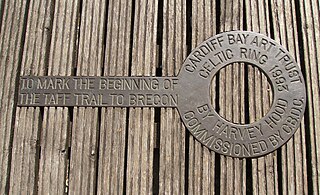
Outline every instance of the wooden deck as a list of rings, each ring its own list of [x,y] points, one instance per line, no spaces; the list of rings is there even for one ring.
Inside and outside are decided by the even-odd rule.
[[[232,1],[206,0],[146,0],[0,0],[0,169],[0,194],[186,194],[320,194],[320,21],[320,5],[318,0],[236,0]],[[307,107],[303,121],[292,139],[278,151],[257,159],[239,159],[222,156],[210,151],[195,140],[186,130],[176,109],[168,108],[80,108],[67,107],[49,108],[28,108],[16,106],[18,79],[20,75],[112,75],[174,76],[178,74],[181,64],[190,51],[205,39],[218,33],[230,30],[250,30],[268,35],[288,49],[300,65],[307,84]],[[267,81],[257,69],[243,64],[226,67],[212,83],[212,104],[224,117],[237,122],[252,122],[267,113],[272,97]]]

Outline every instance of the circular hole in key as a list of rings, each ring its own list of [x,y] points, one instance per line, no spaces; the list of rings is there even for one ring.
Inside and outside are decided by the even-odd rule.
[[[259,120],[268,113],[273,101],[273,91],[267,77],[257,66],[243,63],[234,63],[226,66],[218,71],[211,81],[211,103],[213,107],[220,116],[229,121],[238,124],[249,124]]]

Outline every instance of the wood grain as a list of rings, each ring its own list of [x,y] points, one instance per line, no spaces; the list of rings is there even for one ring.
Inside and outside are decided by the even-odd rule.
[[[217,174],[215,171],[215,153],[211,151],[200,143],[192,136],[190,134],[189,139],[189,167],[188,190],[189,194],[214,194],[216,185],[215,175]],[[192,49],[202,42],[206,39],[216,34],[216,6],[214,1],[202,0],[204,1],[192,1],[192,38],[191,43]],[[215,89],[215,85],[213,83],[212,87],[213,91]],[[211,98],[215,99],[215,95]]]
[[[35,193],[37,190],[40,146],[39,143],[42,121],[42,113],[40,112],[40,108],[17,108],[13,141],[13,148],[11,164],[11,174],[15,176],[10,178],[10,193],[13,194],[19,193],[22,188],[24,192],[31,194]],[[52,2],[48,1],[47,3],[37,0],[32,0],[29,8],[23,55],[21,67],[20,75],[44,75],[46,68],[45,64],[50,45],[49,44],[50,37],[51,19]]]
[[[126,194],[151,194],[153,189],[152,185],[153,183],[153,173],[154,147],[155,143],[154,136],[154,108],[130,108],[129,111],[128,147],[126,183]],[[156,54],[157,23],[158,1],[147,1],[137,0],[135,4],[134,24],[133,35],[132,62],[131,70],[132,76],[155,76],[156,64]]]
[[[23,157],[24,151],[22,146],[12,151],[12,143],[13,131],[15,123],[15,92],[17,75],[19,74],[21,64],[25,30],[25,16],[27,13],[27,1],[21,0],[16,1],[10,1],[2,2],[4,8],[2,20],[2,24],[0,34],[0,111],[0,152],[0,194],[8,193],[10,176],[11,163],[10,163],[12,152],[21,153],[20,157]],[[18,167],[13,167],[21,170],[22,166]],[[16,185],[21,185],[17,183]]]
[[[186,130],[183,126],[178,113],[176,109],[166,108],[161,108],[160,137],[156,137],[160,140],[160,162],[159,185],[159,194],[185,194],[185,152]],[[177,75],[186,56],[186,7],[185,2],[180,0],[174,1],[165,0],[163,3],[163,27],[162,50],[162,76],[175,76]]]
[[[220,115],[228,120],[238,123],[245,123],[245,112],[244,107],[245,103],[244,96],[244,64],[239,64],[237,63],[220,70],[219,91],[219,101]],[[220,157],[220,193],[225,194],[245,194],[247,186],[246,181],[246,161],[243,159],[234,159],[230,157],[221,156]],[[220,27],[219,31],[223,32],[233,30],[243,30],[243,20],[244,16],[242,11],[244,6],[242,1],[222,1],[220,8]]]
[[[69,179],[69,193],[74,194],[94,194],[96,190],[97,161],[98,151],[99,123],[98,108],[74,108],[71,138],[71,153]],[[81,6],[81,17],[79,23],[80,28],[78,38],[78,53],[76,71],[76,76],[100,76],[101,74],[104,56],[103,53],[105,22],[106,5],[104,1],[96,0],[83,0]]]
[[[319,153],[320,101],[319,72],[320,41],[319,2],[314,0],[254,0],[218,1],[202,0],[198,1],[170,0],[145,1],[104,0],[0,0],[0,148],[0,194],[208,194],[320,194],[320,157]],[[273,38],[289,50],[300,66],[305,76],[307,91],[307,108],[305,117],[293,138],[280,149],[266,156],[248,160],[221,156],[209,150],[192,137],[185,128],[176,109],[166,108],[75,108],[59,107],[31,108],[15,107],[18,75],[55,75],[156,76],[176,76],[188,52],[210,36],[228,30],[248,30],[261,33]],[[273,100],[271,89],[264,75],[256,68],[240,63],[226,68],[211,82],[212,106],[225,118],[237,123],[252,122],[264,116]]]
[[[311,0],[309,1],[301,1],[299,5],[301,20],[301,34],[303,46],[301,44],[302,50],[300,54],[304,57],[301,62],[305,68],[305,78],[307,85],[307,98],[308,96],[307,105],[307,110],[305,115],[306,119],[305,127],[308,142],[305,143],[305,145],[309,151],[307,151],[308,155],[307,161],[310,172],[308,172],[308,180],[310,186],[309,190],[316,194],[320,194],[320,143],[319,144],[320,136],[319,128],[320,126],[320,101],[319,97],[320,91],[319,80],[320,70],[319,72],[320,50],[320,39],[319,41],[320,31],[319,14],[320,14],[318,1]]]
[[[56,108],[52,107],[45,107],[44,109],[42,129],[40,140],[41,151],[40,156],[38,192],[40,194],[64,194],[67,190],[68,155],[68,151],[70,144],[70,130],[71,126],[70,121],[70,116],[68,108],[64,107],[60,107]],[[75,60],[77,23],[77,17],[79,10],[79,1],[74,1],[61,0],[59,1],[55,1],[54,7],[52,31],[48,64],[48,75],[56,76],[54,75],[68,76],[72,74]]]
[[[303,120],[300,127],[294,135],[293,138],[288,141],[288,143],[281,148],[282,185],[283,194],[308,194],[306,159],[305,135],[304,122]],[[299,66],[301,64],[300,59],[298,35],[295,2],[293,1],[281,1],[273,0],[271,10],[277,10],[277,12],[273,11],[272,14],[274,30],[274,34],[275,40],[285,47],[293,56],[296,60]]]
[[[124,194],[126,190],[125,188],[126,174],[126,160],[127,136],[127,108],[103,108],[101,112],[101,124],[100,135],[98,185],[97,194]],[[104,69],[104,75],[115,76],[128,76],[129,72],[130,58],[130,42],[132,10],[132,6],[131,2],[124,0],[119,1],[111,0],[109,4],[106,32],[106,45]]]
[[[0,26],[2,26],[2,21],[4,10],[4,3],[5,5],[4,0],[0,0]],[[1,29],[0,27],[0,33],[1,31],[2,27]]]
[[[270,86],[264,74],[261,73],[258,68],[254,67],[248,67],[249,93],[249,113],[251,113],[249,117],[249,121],[252,122],[258,120],[262,117],[265,116],[269,109],[272,102],[272,94]],[[278,194],[278,190],[277,161],[277,151],[260,158],[251,160],[252,166],[252,186],[253,194]],[[247,19],[247,29],[251,31],[258,32],[266,35],[270,37],[272,35],[270,31],[269,10],[269,6],[268,1],[260,1],[253,0],[249,1],[246,1]],[[261,9],[262,6],[265,9]]]

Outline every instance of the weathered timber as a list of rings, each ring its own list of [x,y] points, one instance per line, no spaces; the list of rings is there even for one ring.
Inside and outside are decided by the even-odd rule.
[[[43,116],[39,108],[17,108],[16,115],[16,122],[14,127],[13,148],[11,167],[11,175],[14,177],[10,177],[10,193],[15,194],[21,192],[21,189],[27,193],[33,194],[37,191],[39,163],[39,156],[40,148],[39,143]],[[51,21],[52,2],[48,1],[47,3],[42,1],[31,0],[28,15],[23,56],[21,67],[20,75],[44,75],[46,70],[45,62],[48,55],[50,37]]]
[[[282,180],[282,188],[284,194],[308,194],[307,174],[306,159],[305,132],[304,123],[302,120],[300,127],[295,134],[293,138],[289,140],[287,144],[282,147],[281,152],[281,166],[282,178],[278,178]],[[273,0],[271,6],[273,22],[274,36],[276,41],[277,41],[289,50],[293,54],[299,65],[301,64],[300,59],[298,33],[297,27],[296,9],[294,1],[283,1]]]
[[[99,121],[98,108],[74,108],[73,113],[73,120],[71,136],[71,153],[69,179],[69,193],[74,194],[94,194],[96,190],[97,159],[98,153]],[[100,76],[102,68],[103,62],[104,29],[105,21],[106,6],[104,1],[93,0],[83,0],[81,10],[79,21],[78,52],[76,68],[76,76]]]
[[[305,127],[307,139],[304,146],[307,148],[307,168],[311,171],[308,171],[308,189],[315,194],[320,194],[320,164],[319,166],[320,158],[320,134],[319,130],[320,124],[320,85],[319,87],[320,79],[319,63],[320,59],[320,24],[319,20],[320,18],[319,1],[299,1],[299,6],[301,21],[300,31],[299,33],[302,38],[302,45],[298,45],[301,47],[300,54],[304,57],[300,63],[304,65],[305,73],[305,77],[307,85],[307,95],[308,99],[307,112],[305,116]]]
[[[126,190],[126,194],[148,194],[152,193],[153,187],[153,171],[154,149],[155,142],[154,137],[154,108],[130,108],[129,111],[128,147],[127,156]],[[147,1],[137,0],[135,3],[133,38],[132,55],[132,61],[131,72],[132,76],[155,76],[157,51],[156,39],[157,29],[157,23],[158,1]]]
[[[71,127],[70,120],[70,114],[68,108],[64,107],[53,108],[53,107],[48,108],[44,108],[43,121],[40,140],[40,145],[41,149],[40,156],[38,189],[38,194],[61,194],[67,192],[68,170],[68,160],[70,141],[70,131]],[[54,3],[52,30],[48,63],[47,74],[54,76],[71,76],[76,56],[76,45],[77,25],[78,21],[77,18],[79,11],[79,1],[75,1],[61,0]]]
[[[266,79],[265,75],[260,72],[256,67],[248,67],[248,84],[249,112],[249,122],[252,122],[258,120],[268,112],[272,101],[272,90]],[[276,164],[277,160],[277,153],[276,151],[266,156],[251,160],[252,166],[252,189],[254,194],[277,194],[277,179],[277,168]],[[260,2],[262,1],[250,0],[252,1],[246,1],[246,8],[247,12],[246,16],[247,20],[247,30],[256,31],[267,35],[268,36],[272,36],[270,32],[269,11],[270,9],[267,1]],[[265,7],[262,9],[260,8]]]
[[[229,120],[238,123],[245,123],[244,96],[244,64],[235,63],[237,64],[231,64],[220,71],[219,87],[217,90],[219,90],[219,104],[220,112],[219,110],[220,115]],[[220,155],[220,193],[225,194],[245,194],[247,185],[246,182],[246,159],[235,159]],[[236,2],[224,1],[226,2],[221,2],[220,11],[219,31],[243,30],[243,20],[244,16],[242,11],[244,8],[243,1],[234,1]]]
[[[186,130],[183,126],[179,114],[176,109],[168,108],[161,108],[160,137],[156,137],[156,139],[160,139],[160,162],[159,185],[159,194],[185,194],[185,169],[186,162],[185,161],[185,148]],[[165,0],[163,3],[163,28],[162,40],[162,67],[162,76],[176,76],[180,70],[180,68],[186,56],[186,6],[185,1],[179,0],[173,1]]]
[[[19,0],[17,1],[1,1],[1,9],[3,5],[2,19],[0,34],[0,112],[1,113],[0,120],[0,190],[0,194],[8,193],[11,166],[10,159],[11,161],[12,152],[21,154],[19,157],[23,158],[24,152],[24,147],[22,146],[12,150],[12,140],[15,121],[15,96],[16,80],[20,70],[24,42],[25,26],[25,18],[28,6],[26,0]],[[21,166],[12,168],[21,170]],[[20,185],[17,182],[16,185]]]
[[[217,174],[215,171],[215,153],[211,151],[207,148],[202,146],[194,137],[190,135],[189,138],[189,157],[188,161],[189,165],[189,170],[185,170],[189,172],[188,185],[189,183],[188,190],[189,194],[214,194],[216,185],[215,174]],[[216,6],[215,1],[195,1],[195,0],[190,3],[186,6],[191,6],[192,14],[191,28],[192,28],[191,43],[191,49],[195,48],[199,44],[207,38],[212,35],[217,33],[216,28],[216,23],[220,21],[216,21]],[[215,87],[215,81],[213,81],[211,86],[212,91],[216,90]],[[212,99],[215,99],[215,93],[212,93]],[[213,106],[215,106],[215,101],[213,101]]]
[[[127,163],[126,159],[127,137],[127,108],[109,108],[102,108],[99,149],[98,180],[98,185],[97,194],[124,194],[126,190],[124,186],[126,181],[126,171],[125,167]],[[130,43],[131,25],[132,17],[132,3],[125,0],[117,1],[113,0],[109,1],[106,31],[106,41],[104,70],[103,75],[108,76],[128,76],[129,72],[131,46]]]
[[[256,0],[234,1],[186,1],[174,0],[145,1],[55,0],[26,0],[8,1],[0,0],[0,100],[1,104],[0,129],[0,194],[96,194],[217,194],[319,194],[320,179],[319,164],[320,160],[319,127],[319,50],[319,2],[314,0],[302,1]],[[182,124],[176,110],[171,108],[111,108],[37,108],[15,107],[16,83],[19,75],[51,75],[156,76],[156,67],[158,76],[173,76],[177,74],[184,59],[190,50],[207,38],[219,32],[240,29],[259,32],[273,38],[287,48],[298,62],[305,76],[308,97],[305,117],[293,138],[280,149],[266,156],[247,160],[225,157],[210,151],[191,136]],[[265,114],[273,100],[271,89],[263,74],[257,68],[241,63],[226,67],[211,83],[212,106],[224,117],[231,121],[242,123],[255,121]]]

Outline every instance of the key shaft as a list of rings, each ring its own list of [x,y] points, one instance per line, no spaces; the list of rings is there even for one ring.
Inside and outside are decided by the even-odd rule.
[[[90,107],[173,107],[177,107],[179,96],[176,89],[180,80],[176,77],[102,77],[84,76],[80,77],[74,76],[24,76],[20,78],[18,106],[67,106]]]
[[[264,155],[277,149],[287,142],[298,128],[306,106],[306,95],[305,84],[302,73],[294,59],[286,49],[265,35],[247,31],[230,31],[211,37],[195,48],[185,60],[177,77],[81,77],[71,76],[67,77],[55,76],[38,77],[32,76],[22,76],[20,82],[18,106],[60,106],[103,107],[107,106],[118,107],[176,107],[185,126],[196,139],[210,149],[221,154],[236,157],[256,157]],[[211,103],[211,82],[221,69],[233,63],[242,63],[254,65],[268,77],[273,93],[273,100],[269,111],[260,119],[249,124],[236,124],[229,121],[219,115]]]

